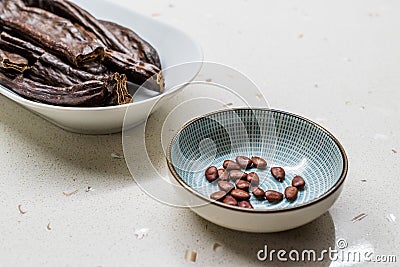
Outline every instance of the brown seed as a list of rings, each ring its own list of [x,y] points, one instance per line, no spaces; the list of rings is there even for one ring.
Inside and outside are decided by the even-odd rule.
[[[224,181],[228,181],[229,179],[229,172],[226,170],[222,168],[218,169],[218,176],[220,180]]]
[[[223,163],[223,168],[224,168],[229,171],[232,170],[241,170],[240,166],[239,165],[239,164],[232,160],[225,160]]]
[[[299,189],[303,189],[305,185],[305,183],[304,179],[300,176],[299,177],[298,175],[294,177],[292,181],[292,186],[293,186]]]
[[[212,166],[208,168],[207,169],[205,172],[206,179],[210,182],[211,182],[215,181],[218,177],[218,171],[216,167],[214,166]]]
[[[251,167],[252,163],[251,159],[247,157],[243,156],[237,156],[236,158],[236,162],[238,163],[241,168],[245,169],[249,169]]]
[[[267,166],[267,161],[262,158],[257,156],[253,156],[251,159],[254,166],[255,167],[259,169],[265,169]]]
[[[236,187],[233,184],[226,181],[219,181],[218,184],[218,188],[219,186],[220,190],[224,191],[228,193]]]
[[[297,199],[298,189],[296,187],[292,186],[288,186],[285,190],[285,196],[287,200],[292,202],[293,201]]]
[[[246,191],[249,191],[250,185],[251,184],[246,181],[242,180],[237,180],[235,184],[236,184],[236,188],[239,189]]]
[[[230,179],[234,181],[241,179],[246,179],[247,177],[247,173],[244,172],[239,170],[231,170],[229,174]]]
[[[248,208],[253,209],[253,207],[250,202],[246,201],[242,201],[238,203],[238,206],[244,208]]]
[[[259,187],[254,187],[253,189],[252,187],[252,192],[254,196],[258,199],[263,200],[265,196],[265,191]]]
[[[230,196],[226,196],[223,201],[223,203],[234,206],[237,206],[238,204],[237,200],[234,197]]]
[[[265,193],[265,197],[268,201],[269,202],[273,203],[274,202],[278,202],[283,200],[283,194],[279,192],[272,190],[267,190]]]
[[[221,200],[226,196],[226,192],[224,191],[219,191],[212,193],[210,196],[211,199],[216,200]]]
[[[271,172],[272,176],[280,182],[282,182],[284,180],[285,176],[285,172],[283,168],[279,167],[273,167],[272,169],[271,167]]]
[[[236,189],[231,191],[231,197],[232,195],[235,199],[240,200],[249,200],[250,198],[250,194],[247,192],[243,190],[239,189]]]
[[[260,181],[259,177],[256,172],[252,172],[247,174],[247,181],[251,183],[252,186],[258,186]]]

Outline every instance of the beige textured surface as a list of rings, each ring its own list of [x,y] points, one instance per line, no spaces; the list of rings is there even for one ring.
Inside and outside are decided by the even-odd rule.
[[[342,196],[330,211],[312,223],[296,230],[275,234],[250,234],[235,232],[210,224],[187,210],[177,209],[160,204],[141,192],[132,179],[123,160],[112,158],[111,152],[122,153],[121,136],[82,136],[63,131],[0,96],[0,266],[145,266],[156,265],[243,266],[260,264],[255,253],[266,245],[271,249],[315,249],[319,251],[333,247],[338,239],[345,238],[351,251],[372,251],[376,254],[397,254],[400,250],[399,222],[400,218],[399,196],[396,190],[400,168],[399,109],[400,91],[400,39],[398,33],[400,18],[397,11],[400,7],[398,1],[301,1],[157,1],[141,1],[115,0],[119,4],[180,28],[196,37],[202,45],[207,60],[220,62],[237,68],[248,75],[259,85],[273,107],[298,113],[320,122],[335,134],[345,147],[348,153],[350,170]],[[295,265],[320,266],[351,266],[357,264],[326,261],[320,263],[304,263]],[[185,262],[185,250],[197,252],[196,263]],[[135,235],[135,229],[150,228],[148,235],[139,240]],[[365,218],[354,223],[350,220],[361,213],[367,213]],[[290,263],[274,261],[275,265],[286,266]],[[222,245],[214,252],[213,245],[217,242]],[[27,214],[19,214],[18,204]],[[78,190],[76,194],[68,196],[64,194]],[[94,191],[84,192],[89,185]]]

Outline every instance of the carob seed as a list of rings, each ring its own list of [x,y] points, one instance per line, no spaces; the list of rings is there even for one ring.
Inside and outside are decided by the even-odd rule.
[[[285,176],[285,172],[283,168],[281,167],[274,167],[272,168],[271,169],[271,173],[274,178],[280,182],[282,182],[284,180]]]
[[[212,193],[210,196],[211,199],[216,200],[222,200],[225,196],[226,198],[226,192],[224,191],[219,191]]]
[[[236,189],[231,191],[231,197],[232,195],[235,199],[240,200],[249,200],[250,198],[250,194],[247,192],[243,190],[239,189]]]
[[[246,179],[247,177],[247,173],[244,172],[240,170],[231,170],[229,174],[230,179],[234,181],[242,179]]]
[[[234,206],[237,206],[238,204],[237,200],[233,197],[231,196],[227,196],[223,199],[223,203]]]
[[[219,180],[226,181],[230,180],[229,179],[229,172],[226,170],[222,168],[218,169],[218,174]]]
[[[282,201],[283,199],[283,194],[279,192],[272,190],[267,190],[265,193],[265,197],[270,203]]]
[[[236,184],[236,188],[239,189],[246,191],[249,191],[250,185],[250,183],[246,181],[242,180],[237,180],[235,184]]]
[[[243,156],[237,156],[236,158],[236,162],[238,163],[241,168],[245,169],[249,169],[251,167],[252,163],[251,159],[247,157]]]
[[[260,181],[260,179],[256,172],[252,172],[247,174],[247,181],[253,186],[258,186]]]
[[[232,170],[241,170],[240,166],[239,165],[239,164],[232,160],[225,160],[223,163],[223,168],[224,168],[229,171]]]
[[[265,197],[265,191],[259,187],[254,187],[253,189],[252,187],[252,192],[255,197],[260,200],[263,200]]]
[[[251,159],[254,166],[255,167],[259,169],[265,169],[267,166],[267,161],[262,158],[257,156],[253,156]]]
[[[218,177],[218,171],[216,167],[214,166],[210,166],[205,172],[206,179],[210,182],[211,182],[215,181]]]
[[[220,190],[224,191],[228,193],[236,187],[231,183],[226,181],[219,181],[218,184],[218,188],[219,186]]]
[[[297,199],[298,191],[298,189],[296,187],[292,186],[288,186],[285,190],[285,196],[287,200],[291,202]]]
[[[242,201],[238,203],[238,205],[239,207],[253,209],[253,207],[250,202],[246,201]]]
[[[298,176],[295,176],[292,180],[292,186],[293,186],[299,189],[303,189],[305,187],[305,183],[304,179],[300,176],[296,175]]]

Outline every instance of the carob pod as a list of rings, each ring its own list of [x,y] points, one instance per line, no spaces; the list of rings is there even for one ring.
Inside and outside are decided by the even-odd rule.
[[[116,79],[115,91],[105,97],[103,104],[122,104],[129,103],[133,100],[126,87],[126,75],[119,75],[118,72],[128,75],[129,81],[139,84],[145,83],[146,88],[161,92],[164,87],[164,80],[159,67],[159,59],[156,50],[130,30],[110,22],[100,22],[88,13],[77,6],[67,1],[3,0],[0,3],[0,31],[12,32],[13,37],[3,32],[0,41],[0,46],[11,46],[11,51],[29,60],[29,71],[26,72],[28,65],[14,65],[20,72],[24,72],[24,78],[28,78],[26,83],[37,82],[41,86],[48,85],[62,90],[68,87],[76,88],[87,87],[81,84],[92,81],[101,81],[105,83],[108,78]],[[54,13],[57,2],[59,6],[70,7],[70,11],[75,10],[75,14],[80,15],[83,23],[79,23],[79,15],[74,19],[70,16]],[[90,29],[89,25],[98,25],[103,37],[99,39],[95,31]],[[153,59],[154,65],[137,59],[145,58],[145,54],[149,57],[144,60]],[[70,101],[63,102],[64,97],[60,97],[59,105],[71,105]],[[140,45],[127,47],[128,40],[140,43]],[[29,94],[28,98],[40,101],[41,97],[36,98],[36,94]],[[113,49],[108,49],[107,60],[102,62],[105,56],[106,46]],[[134,56],[137,48],[141,48],[144,52]],[[109,31],[107,27],[112,28],[119,37]],[[103,40],[114,40],[111,45]],[[4,61],[3,67],[6,68],[8,62]],[[19,84],[18,89],[25,88]],[[9,80],[3,83],[10,84]],[[96,106],[98,101],[94,101]]]
[[[51,12],[59,16],[70,20],[78,24],[86,30],[94,34],[108,49],[108,61],[109,66],[114,68],[114,70],[126,74],[130,82],[137,84],[141,84],[150,79],[146,84],[146,88],[158,92],[163,92],[164,88],[164,79],[161,72],[161,63],[157,51],[147,42],[131,30],[115,23],[111,22],[98,20],[85,10],[71,2],[63,0],[44,1],[42,0],[23,0],[27,5],[38,7]],[[142,74],[147,74],[148,76],[143,77]],[[125,57],[119,54],[125,54]],[[126,72],[121,70],[126,69]]]
[[[159,92],[163,92],[165,84],[162,72],[159,68],[152,64],[141,61],[136,60],[130,56],[126,54],[119,52],[113,50],[107,49],[105,54],[104,65],[117,72],[125,73],[130,82],[141,85],[147,89]]]
[[[89,31],[95,34],[98,39],[106,46],[114,50],[128,54],[137,59],[154,65],[161,69],[160,60],[157,51],[152,46],[133,31],[127,28],[112,22],[100,20],[97,19],[84,9],[69,1],[63,0],[55,0],[51,1],[45,0],[23,0],[24,3],[29,6],[39,7],[57,15],[68,19],[75,23],[77,23]]]
[[[44,85],[54,86],[54,88],[70,87],[79,88],[79,84],[91,81],[101,81],[110,83],[110,80],[114,80],[115,87],[107,87],[112,89],[108,93],[104,95],[103,105],[113,105],[124,104],[132,102],[132,97],[129,93],[126,87],[126,76],[108,71],[100,75],[95,75],[75,68],[63,62],[59,58],[48,53],[42,49],[23,40],[4,32],[0,34],[0,47],[19,52],[20,54],[27,55],[34,63],[24,73],[24,77]],[[60,101],[56,105],[71,105],[69,99],[66,103],[62,102],[60,97]],[[9,88],[13,90],[13,86]]]
[[[78,69],[64,62],[59,58],[28,42],[12,35],[6,32],[2,32],[0,35],[0,47],[1,47],[9,51],[15,51],[31,60],[34,66],[37,63],[37,67],[43,71],[42,78],[39,82],[50,85],[72,85],[75,83],[79,83],[92,80],[103,80],[114,73],[105,68],[100,71],[101,68],[97,67],[97,74],[80,69]],[[94,66],[88,66],[88,68],[94,68]],[[30,75],[29,71],[26,75]]]
[[[0,33],[0,47],[9,51],[13,51],[29,59],[34,60],[36,60],[43,54],[47,52],[41,48],[36,46],[31,43],[21,39],[8,33],[4,31]]]
[[[87,31],[81,26],[73,23],[66,19],[39,8],[22,6],[19,4],[13,4],[14,0],[2,0],[0,3],[0,23],[2,26],[10,29],[17,34],[25,38],[34,44],[49,50],[56,55],[66,59],[72,64],[76,66],[80,66],[87,62],[98,60],[102,60],[104,57],[105,47],[96,37],[93,33]]]
[[[2,50],[0,46],[0,68],[4,69],[5,70],[10,70],[22,73],[29,68],[29,61],[24,57],[18,54],[17,54],[3,50]]]
[[[129,54],[134,58],[140,61],[144,61],[145,62],[150,63],[161,69],[161,64],[159,56],[156,50],[149,43],[144,40],[137,34],[133,31],[127,28],[112,22],[99,20],[101,23],[114,34],[115,37],[129,50]]]
[[[18,94],[30,99],[45,103],[54,105],[73,106],[100,106],[104,104],[105,99],[107,99],[113,91],[117,90],[122,75],[116,74],[107,81],[90,81],[68,87],[59,87],[44,85],[26,78],[21,75],[16,76],[15,78],[11,78],[0,71],[0,84],[9,88]]]
[[[50,12],[56,15],[67,19],[85,28],[85,30],[92,32],[104,45],[114,50],[128,54],[130,51],[117,39],[115,35],[111,32],[99,21],[88,12],[75,4],[69,1],[61,0],[54,0],[50,1],[46,0],[22,0],[27,6],[40,8]]]

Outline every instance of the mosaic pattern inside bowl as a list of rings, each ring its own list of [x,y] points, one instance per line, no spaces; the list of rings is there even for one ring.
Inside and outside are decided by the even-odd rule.
[[[327,193],[339,180],[344,168],[344,156],[337,141],[325,130],[316,124],[299,116],[281,111],[264,109],[236,109],[213,113],[191,121],[178,133],[171,143],[169,154],[171,164],[181,180],[194,190],[207,198],[214,192],[219,190],[216,182],[210,183],[205,179],[204,170],[212,165],[221,168],[224,160],[233,159],[241,154],[248,157],[259,156],[267,160],[268,166],[265,170],[252,169],[246,172],[254,171],[260,176],[260,187],[266,190],[272,189],[283,193],[287,186],[291,185],[292,178],[296,175],[302,176],[306,182],[306,188],[300,191],[296,201],[290,202],[285,199],[279,203],[275,204],[257,200],[253,195],[250,201],[254,208],[265,210],[290,208],[308,203]],[[281,166],[286,170],[286,178],[282,183],[275,180],[270,173],[270,167]]]

